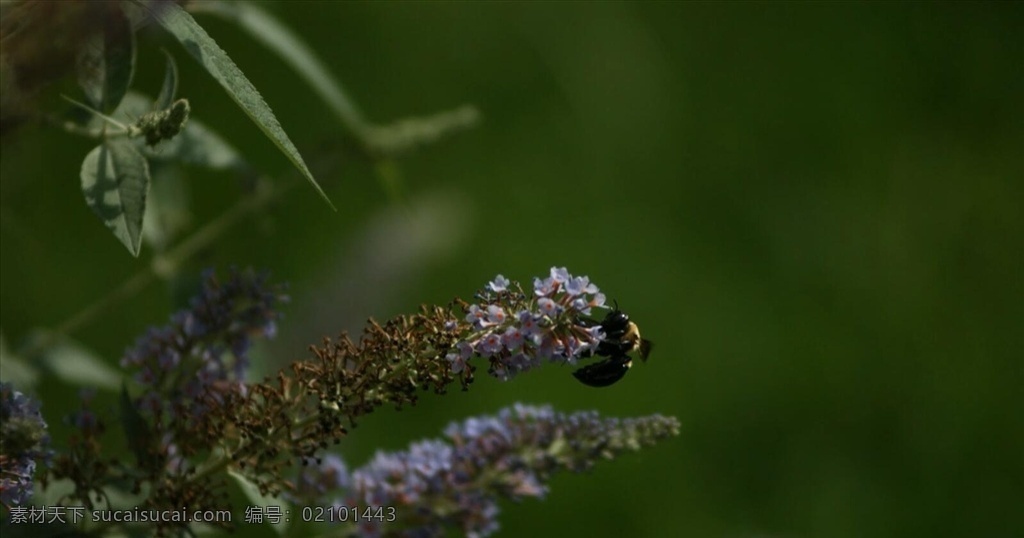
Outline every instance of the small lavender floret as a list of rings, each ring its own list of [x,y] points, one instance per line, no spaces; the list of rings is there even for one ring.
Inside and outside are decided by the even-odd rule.
[[[548,297],[541,297],[538,301],[538,306],[541,312],[544,316],[553,317],[557,316],[560,312],[560,307],[555,301]]]
[[[525,336],[533,335],[539,333],[540,329],[536,317],[531,311],[523,310],[516,316],[519,322],[518,326]]]
[[[488,289],[494,292],[499,292],[506,291],[510,283],[510,281],[502,275],[500,273],[494,280],[488,283]]]
[[[473,347],[466,342],[459,342],[456,347],[456,351],[448,353],[446,357],[451,364],[451,368],[452,372],[457,374],[463,371],[467,365],[466,361],[471,358],[474,352]]]
[[[466,316],[466,321],[472,323],[476,329],[484,329],[487,325],[487,313],[485,309],[481,309],[478,305],[471,305]]]
[[[548,278],[543,280],[535,277],[534,280],[534,292],[539,298],[553,294],[557,289],[557,284],[552,279]]]
[[[516,351],[522,346],[525,341],[525,337],[522,330],[518,327],[512,326],[505,331],[502,336],[502,342],[505,348],[511,351]]]
[[[504,310],[500,306],[496,305],[489,305],[487,308],[487,321],[493,324],[498,325],[505,323],[506,317]]]
[[[49,465],[53,452],[50,448],[50,438],[47,424],[41,414],[39,402],[14,389],[10,383],[0,383],[0,503],[8,507],[23,505],[30,499],[33,489],[33,476],[38,464]]]
[[[552,267],[550,271],[550,279],[554,282],[561,284],[563,284],[569,281],[573,278],[572,276],[565,267]]]
[[[460,423],[452,423],[443,431],[448,441],[431,440],[414,443],[404,452],[379,452],[368,464],[352,472],[350,493],[347,498],[335,500],[335,504],[395,506],[398,519],[386,530],[413,536],[443,536],[446,527],[454,527],[469,536],[488,536],[497,530],[498,499],[502,497],[517,500],[528,497],[543,498],[547,492],[546,481],[558,470],[585,471],[600,460],[610,459],[678,434],[679,424],[675,418],[658,415],[631,419],[600,418],[596,412],[557,413],[550,407],[517,404],[492,416],[470,418]],[[384,522],[360,529],[367,535],[382,534]]]
[[[477,350],[480,355],[484,357],[489,357],[493,356],[502,350],[503,346],[502,337],[498,334],[491,332],[482,337],[477,346]]]

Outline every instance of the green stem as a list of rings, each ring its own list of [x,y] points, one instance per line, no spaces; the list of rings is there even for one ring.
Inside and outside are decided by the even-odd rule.
[[[66,121],[50,116],[44,116],[43,121],[60,129],[70,134],[87,137],[96,140],[106,138],[112,138],[125,136],[129,136],[129,131],[109,133],[105,131],[105,127],[97,129],[92,129],[83,126],[71,121]]]
[[[73,99],[65,95],[61,94],[62,98],[71,103],[91,113],[113,125],[121,129],[126,133],[130,133],[131,131],[130,127],[122,123],[114,118],[104,114],[88,105]]]

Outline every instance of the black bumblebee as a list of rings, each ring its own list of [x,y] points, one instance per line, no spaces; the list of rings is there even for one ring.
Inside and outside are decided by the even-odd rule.
[[[643,361],[647,360],[653,344],[648,340],[642,339],[637,325],[629,319],[628,315],[618,309],[616,304],[616,308],[607,314],[599,324],[606,335],[595,350],[587,356],[597,354],[605,359],[576,370],[572,373],[580,382],[593,387],[604,387],[613,384],[622,378],[632,365],[632,359],[629,354],[635,350]],[[585,327],[592,327],[598,324],[595,320],[584,318],[581,324]]]

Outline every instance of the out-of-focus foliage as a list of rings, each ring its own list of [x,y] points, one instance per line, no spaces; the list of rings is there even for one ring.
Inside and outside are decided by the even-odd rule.
[[[456,418],[489,413],[514,401],[546,401],[563,411],[594,408],[611,417],[659,413],[680,417],[681,435],[669,443],[595,471],[593,477],[558,476],[545,501],[503,505],[502,535],[677,536],[1017,536],[1024,533],[1018,507],[1024,502],[1022,324],[1024,148],[1024,10],[1020,4],[434,3],[306,3],[260,4],[303,37],[368,117],[382,123],[473,102],[485,118],[477,129],[397,161],[374,159],[352,149],[343,127],[290,67],[229,21],[197,12],[196,18],[266,98],[339,212],[334,214],[308,189],[292,189],[194,253],[170,280],[152,279],[71,335],[114,368],[132,337],[165,317],[192,288],[200,266],[264,266],[293,287],[278,341],[254,352],[254,367],[270,373],[328,334],[465,293],[499,273],[521,279],[564,264],[600,283],[656,344],[652,358],[609,389],[587,388],[556,367],[503,384],[482,376],[471,392],[424,399],[414,408],[370,415],[340,449],[353,468],[379,448],[398,450]],[[139,260],[125,255],[82,202],[77,174],[83,156],[96,144],[42,124],[23,122],[4,133],[0,170],[0,323],[8,350],[17,355],[35,327],[59,327],[159,258],[144,248]],[[188,95],[193,113],[262,172],[286,182],[290,164],[196,63],[187,61],[166,34],[140,34],[134,88],[159,89],[166,70],[161,44],[178,57],[178,93]],[[224,214],[253,185],[223,171],[185,166],[181,171],[191,218],[183,237]],[[50,379],[34,388],[50,425],[77,406],[72,383]],[[57,91],[76,91],[72,81],[42,93],[37,102],[58,107]],[[30,75],[41,81],[75,55],[68,53]],[[116,395],[102,393],[94,408],[117,408]]]

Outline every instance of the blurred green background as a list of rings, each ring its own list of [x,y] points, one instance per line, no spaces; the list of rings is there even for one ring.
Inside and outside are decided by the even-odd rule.
[[[400,449],[412,440],[438,435],[445,423],[522,401],[624,416],[660,413],[679,416],[682,435],[655,448],[597,467],[589,476],[557,475],[546,500],[502,505],[501,536],[987,536],[1024,536],[1024,292],[1022,288],[1024,167],[1024,4],[682,3],[261,3],[307,40],[370,118],[383,123],[475,103],[484,116],[481,125],[384,167],[340,149],[344,130],[287,65],[221,18],[196,16],[259,89],[307,160],[337,151],[341,166],[318,178],[339,209],[335,214],[304,184],[199,253],[173,283],[155,283],[115,305],[71,335],[111,364],[147,325],[163,323],[201,267],[256,266],[291,284],[292,298],[278,339],[259,350],[264,372],[306,355],[305,346],[344,329],[358,330],[366,316],[382,318],[472,293],[497,273],[525,282],[558,264],[590,277],[628,312],[657,346],[651,360],[608,389],[587,388],[553,366],[503,384],[482,375],[469,392],[424,398],[416,408],[375,413],[341,447],[350,465],[361,465],[377,448]],[[82,202],[77,171],[92,142],[40,126],[27,126],[3,142],[1,325],[9,348],[18,349],[33,328],[55,326],[98,300],[151,261],[152,249],[133,259]],[[136,85],[154,94],[163,74],[162,44],[179,59],[181,95],[190,99],[194,116],[221,133],[262,171],[292,178],[288,162],[181,48],[155,31],[142,36]],[[231,207],[244,193],[234,176],[187,168],[193,232]],[[76,405],[74,386],[51,381],[35,388],[60,441],[61,416]]]

